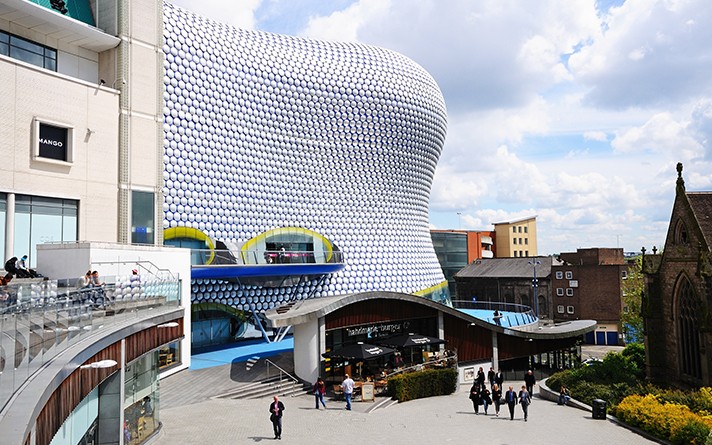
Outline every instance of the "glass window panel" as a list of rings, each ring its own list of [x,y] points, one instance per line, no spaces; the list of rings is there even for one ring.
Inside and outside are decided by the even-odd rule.
[[[32,208],[32,213],[36,215],[37,214],[52,215],[62,215],[62,208],[60,207],[53,207],[33,205]]]
[[[9,45],[5,43],[0,42],[0,54],[7,56],[9,56]]]
[[[10,56],[17,59],[37,66],[44,67],[44,57],[41,55],[19,48],[11,46],[10,51]]]
[[[45,58],[45,64],[44,68],[45,68],[52,71],[57,71],[56,66],[56,60],[48,58]]]
[[[49,242],[57,242],[62,240],[62,215],[55,215],[33,214],[31,221],[30,246],[30,252],[22,252],[30,254],[30,266],[33,267],[36,265],[36,248],[37,244],[41,244]]]
[[[0,42],[9,44],[9,34],[5,33],[0,31]]]
[[[20,257],[25,253],[29,254],[30,250],[30,237],[31,215],[28,213],[15,213],[15,227],[14,246],[15,252],[11,252],[7,252],[7,256],[16,256]],[[16,252],[20,252],[18,256]]]
[[[44,55],[44,47],[40,45],[21,38],[16,36],[11,36],[10,41],[11,46],[35,53],[39,55]]]
[[[46,48],[45,47],[44,52],[45,57],[55,60],[56,60],[56,50],[50,48]]]
[[[62,232],[62,242],[77,241],[77,215],[70,216],[66,215],[63,217]]]
[[[28,195],[18,195],[20,194],[16,195],[16,203],[28,203],[28,204],[32,202],[32,197]]]
[[[134,191],[132,193],[132,243],[145,244],[152,244],[154,241],[154,193]]]

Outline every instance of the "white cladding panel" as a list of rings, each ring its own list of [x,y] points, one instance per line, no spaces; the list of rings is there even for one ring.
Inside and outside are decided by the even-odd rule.
[[[294,226],[312,230],[325,236],[343,251],[347,267],[317,286],[316,280],[297,287],[272,289],[242,288],[231,283],[199,282],[193,284],[193,302],[220,302],[241,308],[252,299],[262,311],[286,300],[376,290],[416,293],[445,282],[429,234],[428,210],[430,187],[446,133],[446,111],[442,94],[432,77],[412,60],[386,49],[352,43],[335,43],[239,29],[212,21],[167,3],[164,9],[165,92],[164,125],[164,228],[189,225],[216,239],[240,244],[270,229]]]

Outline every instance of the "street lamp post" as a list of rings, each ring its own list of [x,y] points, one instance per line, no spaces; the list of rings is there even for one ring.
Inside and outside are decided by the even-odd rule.
[[[538,308],[538,281],[536,273],[536,266],[541,264],[541,262],[537,260],[538,261],[530,261],[527,263],[533,266],[534,277],[532,281],[532,286],[534,287],[535,305],[535,314],[537,318],[538,319],[539,319]]]

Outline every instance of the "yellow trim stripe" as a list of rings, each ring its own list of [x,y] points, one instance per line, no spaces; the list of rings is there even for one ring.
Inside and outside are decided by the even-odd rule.
[[[215,256],[215,244],[211,238],[203,232],[197,229],[189,227],[176,227],[172,228],[164,229],[164,240],[177,239],[192,239],[205,242],[211,252],[209,257],[205,264],[211,264]]]
[[[243,251],[248,251],[255,246],[257,242],[271,235],[289,234],[295,232],[320,238],[323,242],[329,254],[327,258],[327,261],[331,259],[333,248],[329,240],[320,234],[310,230],[299,227],[283,227],[264,232],[256,237],[251,239],[244,243],[241,249]]]

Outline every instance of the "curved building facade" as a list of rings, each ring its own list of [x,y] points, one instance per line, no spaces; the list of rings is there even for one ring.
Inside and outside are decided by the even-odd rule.
[[[291,226],[319,233],[342,252],[346,268],[325,278],[280,288],[252,287],[217,281],[193,281],[193,303],[216,302],[246,309],[251,300],[259,312],[289,300],[368,291],[391,291],[422,295],[438,301],[449,302],[445,280],[435,254],[429,233],[428,208],[432,180],[446,135],[446,111],[443,97],[433,78],[413,61],[395,52],[361,44],[329,42],[240,29],[220,24],[168,3],[164,4],[164,92],[164,228],[192,227],[219,241],[242,245],[266,232]]]

